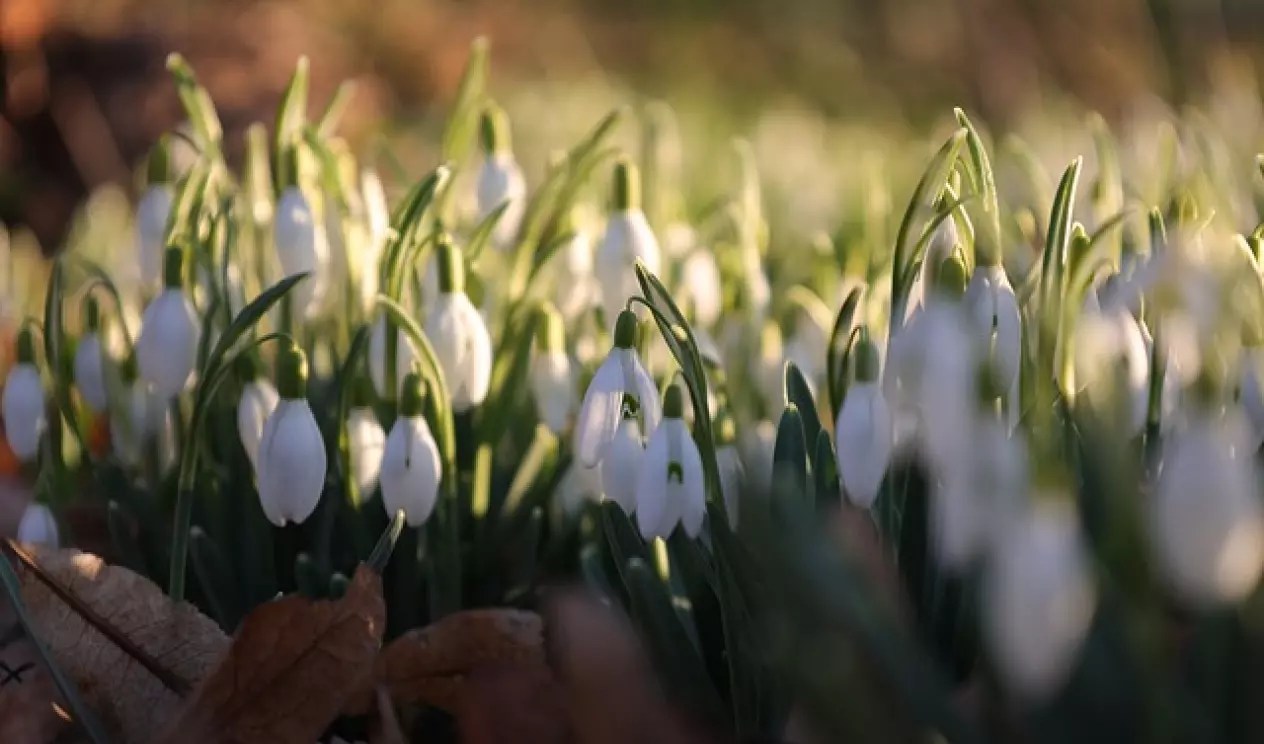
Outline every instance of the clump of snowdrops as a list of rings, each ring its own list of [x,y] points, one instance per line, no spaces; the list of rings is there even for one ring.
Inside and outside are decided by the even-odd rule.
[[[4,434],[15,455],[39,468],[39,499],[21,525],[23,540],[57,542],[53,510],[76,499],[104,499],[117,557],[233,628],[250,608],[284,591],[336,597],[384,530],[398,537],[385,577],[391,635],[466,606],[535,604],[543,580],[580,580],[631,615],[671,699],[712,729],[749,738],[782,736],[793,710],[826,740],[1035,741],[1256,741],[1264,729],[1255,712],[1264,640],[1259,586],[1264,540],[1257,452],[1264,441],[1264,288],[1253,163],[1204,119],[1146,122],[1148,138],[1114,136],[1099,118],[1088,119],[1091,148],[1053,179],[1033,148],[1014,138],[992,145],[962,111],[914,180],[858,168],[841,227],[778,225],[765,211],[753,150],[737,142],[721,194],[688,194],[675,118],[666,106],[613,110],[539,173],[518,165],[509,117],[486,94],[487,48],[477,41],[438,147],[442,161],[397,194],[336,135],[343,90],[314,121],[308,118],[307,65],[301,61],[271,126],[250,129],[244,170],[229,170],[213,103],[179,57],[169,63],[191,124],[153,147],[123,260],[110,266],[73,247],[52,262],[41,312],[20,318],[3,397]],[[611,146],[616,130],[640,125],[640,151]],[[1143,142],[1149,159],[1120,157]]]

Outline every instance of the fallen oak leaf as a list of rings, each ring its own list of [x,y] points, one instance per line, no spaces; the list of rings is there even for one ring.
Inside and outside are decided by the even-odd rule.
[[[452,713],[456,712],[466,678],[477,668],[500,663],[514,663],[547,668],[544,649],[543,620],[536,613],[513,609],[500,608],[471,610],[451,614],[428,626],[406,632],[385,647],[377,660],[373,675],[350,700],[345,712],[354,716],[368,713],[373,704],[373,686],[380,685],[386,688],[397,705],[425,703]]]
[[[22,599],[51,654],[111,735],[126,743],[146,744],[191,688],[202,679],[228,647],[228,639],[216,623],[185,603],[175,604],[153,582],[125,568],[107,565],[97,556],[73,550],[5,542],[5,551],[22,585]]]
[[[461,741],[465,744],[563,744],[569,741],[569,729],[562,690],[547,667],[535,664],[501,663],[479,667],[472,672],[462,687],[456,717]]]
[[[7,744],[53,744],[67,727],[67,721],[55,706],[59,696],[56,687],[37,650],[6,603],[0,610],[0,628],[8,628],[0,636],[0,742]]]
[[[220,664],[208,675],[153,742],[160,744],[309,744],[317,740],[338,715],[357,686],[371,676],[381,644],[386,612],[380,576],[361,564],[342,599],[318,602],[292,595],[260,605],[245,618]]]

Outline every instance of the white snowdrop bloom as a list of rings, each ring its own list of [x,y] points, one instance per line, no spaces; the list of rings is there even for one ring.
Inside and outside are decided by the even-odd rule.
[[[555,434],[559,435],[563,433],[577,404],[576,383],[574,368],[564,346],[563,320],[557,310],[550,305],[545,305],[541,311],[536,344],[529,372],[530,385],[537,413],[543,423]]]
[[[975,324],[982,349],[991,348],[995,331],[995,351],[1003,388],[1008,390],[1018,376],[1022,349],[1021,342],[1021,317],[1014,291],[1002,267],[998,265],[987,266],[979,265],[975,269],[966,290],[964,301]]]
[[[169,183],[151,183],[145,191],[137,205],[136,218],[136,227],[137,249],[140,268],[140,277],[145,288],[157,287],[163,275],[163,264],[166,247],[166,231],[174,200],[174,193]]]
[[[603,491],[601,465],[590,468],[585,466],[577,460],[572,460],[558,485],[558,497],[565,513],[572,516],[578,514],[585,502],[601,502]]]
[[[40,503],[31,503],[26,507],[17,529],[16,539],[19,543],[36,544],[54,548],[59,547],[59,531],[56,520],[48,506]]]
[[[1075,331],[1074,362],[1074,383],[1076,388],[1087,393],[1092,400],[1097,394],[1105,403],[1115,392],[1116,373],[1122,371],[1127,390],[1119,391],[1129,396],[1130,425],[1133,432],[1140,431],[1146,420],[1149,393],[1150,355],[1145,338],[1135,318],[1122,306],[1110,310],[1085,312],[1078,320]]]
[[[641,188],[639,172],[631,161],[625,158],[616,163],[614,181],[614,208],[608,216],[604,235],[595,255],[595,276],[600,286],[602,302],[607,321],[620,313],[629,298],[640,294],[640,287],[635,274],[635,261],[641,260],[649,272],[658,275],[660,268],[660,249],[656,238],[641,208]]]
[[[120,379],[124,397],[122,401],[110,402],[110,423],[111,445],[113,453],[122,464],[131,467],[139,466],[147,455],[148,446],[152,440],[156,443],[160,460],[161,469],[165,470],[173,464],[175,455],[174,428],[166,400],[157,395],[139,378],[135,356],[125,358],[120,366]]]
[[[723,298],[720,273],[713,253],[706,248],[696,250],[685,259],[681,268],[680,290],[676,295],[677,302],[687,315],[692,311],[690,319],[694,326],[706,328],[712,327],[719,319],[722,309]]]
[[[389,386],[386,381],[387,371],[387,317],[384,311],[378,314],[371,332],[368,353],[368,362],[371,381],[379,397],[390,398]],[[404,377],[412,368],[413,364],[419,360],[420,355],[411,339],[402,329],[396,328],[395,371],[395,393],[401,388]]]
[[[737,445],[735,423],[727,410],[723,410],[718,414],[715,428],[716,436],[716,456],[720,488],[731,529],[737,530],[740,514],[740,503],[746,477],[740,450]]]
[[[1039,501],[1002,536],[986,566],[983,589],[983,623],[990,654],[1004,683],[1029,701],[1043,701],[1056,694],[1073,670],[1096,609],[1096,593],[1076,514],[1069,501]]]
[[[1264,443],[1264,388],[1261,384],[1261,376],[1264,372],[1264,345],[1245,349],[1240,362],[1239,379],[1240,401],[1251,428],[1251,443],[1254,450],[1258,450]]]
[[[491,104],[483,113],[481,120],[481,137],[484,154],[484,160],[478,176],[476,192],[477,196],[477,220],[481,222],[492,212],[505,203],[509,205],[500,218],[493,233],[493,244],[502,250],[510,248],[518,231],[525,211],[527,191],[524,175],[513,154],[508,118],[500,107]]]
[[[688,223],[680,221],[673,221],[664,227],[662,246],[663,251],[668,257],[676,259],[689,254],[697,248],[697,233]]]
[[[372,409],[366,405],[358,405],[349,409],[347,422],[348,444],[352,471],[351,476],[356,484],[362,500],[370,500],[378,484],[387,435]],[[367,393],[363,402],[367,404]]]
[[[739,445],[744,471],[748,478],[747,482],[761,494],[769,493],[772,485],[773,461],[777,427],[772,421],[762,420],[752,427],[748,427],[740,434]]]
[[[317,224],[317,218],[308,199],[297,186],[289,186],[282,193],[277,203],[274,230],[274,239],[279,265],[285,277],[305,272],[311,275],[295,287],[285,300],[292,302],[295,316],[299,318],[311,318],[320,312],[329,283],[330,263],[330,250],[324,224]]]
[[[95,414],[100,414],[106,411],[108,404],[106,377],[107,350],[105,341],[102,336],[100,308],[96,298],[89,296],[85,304],[85,333],[79,340],[76,348],[73,367],[74,383],[87,407]]]
[[[630,412],[640,414],[645,430],[652,436],[662,416],[661,405],[656,385],[642,364],[634,348],[638,323],[634,313],[626,310],[619,314],[616,322],[612,349],[594,375],[585,394],[575,425],[574,446],[577,459],[590,468],[603,460],[625,417],[625,398],[635,401],[636,410]]]
[[[856,506],[867,509],[873,505],[891,459],[893,447],[893,418],[879,382],[879,364],[877,350],[863,331],[862,338],[855,349],[855,380],[848,388],[839,412],[835,428],[837,464],[845,495]]]
[[[47,426],[44,391],[40,373],[35,363],[35,351],[34,340],[30,329],[24,327],[19,331],[16,343],[16,363],[10,370],[5,380],[2,401],[2,412],[4,419],[4,433],[9,446],[18,460],[31,461],[38,453],[40,440]]]
[[[1169,438],[1152,505],[1153,540],[1159,561],[1176,593],[1193,605],[1233,604],[1250,593],[1258,582],[1264,560],[1264,513],[1259,502],[1258,477],[1251,452],[1243,443],[1250,440],[1249,426],[1232,407],[1220,417],[1201,410],[1193,412],[1186,427]]]
[[[265,424],[279,402],[279,395],[273,383],[262,375],[258,362],[252,351],[246,351],[238,358],[240,375],[243,385],[242,392],[237,409],[237,425],[240,440],[252,467],[258,469],[257,455]]]
[[[644,445],[637,420],[634,416],[626,415],[621,420],[603,458],[597,465],[600,469],[603,497],[617,503],[629,517],[637,509],[638,480],[644,455]],[[583,460],[576,460],[583,466]]]
[[[158,395],[165,399],[175,397],[184,391],[192,381],[200,334],[200,322],[194,307],[182,288],[183,270],[183,253],[178,247],[167,250],[164,267],[164,289],[146,308],[142,317],[141,332],[135,347],[139,372],[142,379],[153,387]]]
[[[464,260],[459,249],[441,235],[437,245],[440,293],[426,319],[425,331],[442,368],[454,411],[459,413],[481,404],[485,399],[489,388],[493,361],[490,336],[485,321],[464,292]]]
[[[265,424],[257,456],[256,474],[261,506],[268,520],[277,527],[283,527],[288,523],[302,523],[311,516],[320,501],[327,473],[327,455],[319,427],[307,399],[307,361],[301,349],[291,346],[281,352],[277,361],[276,385],[280,400]]]
[[[593,247],[591,238],[585,230],[577,228],[551,261],[553,280],[553,301],[565,319],[574,320],[594,304]]]
[[[384,505],[388,516],[393,516],[399,509],[404,511],[407,524],[412,527],[420,527],[428,520],[435,506],[442,470],[438,447],[423,413],[424,408],[423,383],[419,373],[409,373],[405,378],[401,399],[399,415],[386,440],[380,472],[380,481]]]
[[[636,515],[640,531],[645,538],[668,538],[678,524],[691,539],[700,535],[705,514],[706,497],[701,455],[683,419],[683,395],[678,385],[674,384],[668,388],[664,397],[662,422],[651,437],[645,449],[636,483]]]
[[[385,190],[379,175],[374,169],[366,168],[360,172],[360,187],[370,239],[364,260],[376,269],[377,259],[390,237],[390,214]]]
[[[903,318],[904,324],[908,323],[912,317],[926,302],[927,297],[936,282],[933,274],[945,261],[951,258],[958,242],[958,233],[954,219],[950,217],[941,222],[936,228],[926,248],[922,265],[915,278],[908,297]]]

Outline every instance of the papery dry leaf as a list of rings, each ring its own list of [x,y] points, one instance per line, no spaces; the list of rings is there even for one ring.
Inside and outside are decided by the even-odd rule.
[[[0,677],[0,742],[7,744],[52,744],[67,726],[67,721],[54,707],[58,698],[58,691],[35,646],[26,635],[6,601],[0,611]]]
[[[568,741],[569,728],[561,690],[546,666],[534,664],[507,663],[480,667],[470,674],[462,688],[456,715],[461,741],[465,744],[562,744]]]
[[[573,740],[579,744],[696,744],[718,740],[693,726],[668,703],[656,682],[642,647],[626,620],[585,592],[576,590],[557,593],[550,601],[547,614],[554,668],[563,689],[573,731]]]
[[[228,639],[215,622],[199,613],[191,604],[175,604],[151,581],[122,567],[106,565],[99,557],[74,550],[8,543],[8,551],[22,585],[22,598],[44,644],[110,733],[128,744],[146,744],[191,688],[204,677],[228,647]]]
[[[383,685],[389,690],[395,703],[402,705],[424,703],[452,712],[456,710],[465,678],[475,669],[482,666],[508,662],[545,667],[542,618],[535,613],[512,609],[480,609],[454,613],[426,627],[406,632],[383,649],[375,667],[373,679],[354,695],[345,711],[350,714],[366,714],[372,705],[372,685]]]
[[[409,744],[395,710],[388,691],[380,686],[375,689],[376,714],[371,720],[369,728],[369,744]]]
[[[312,744],[342,711],[349,695],[370,675],[381,644],[386,612],[379,575],[361,564],[344,596],[336,601],[314,601],[295,595],[263,604],[246,616],[223,660],[200,685],[154,741],[158,744]]]

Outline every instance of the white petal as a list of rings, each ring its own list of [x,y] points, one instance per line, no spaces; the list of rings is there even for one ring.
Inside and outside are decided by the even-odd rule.
[[[624,419],[618,429],[601,464],[602,485],[605,497],[618,503],[625,512],[631,515],[637,507],[637,485],[644,452],[639,429],[634,419]]]
[[[686,430],[682,452],[683,481],[681,485],[680,522],[687,535],[691,538],[697,538],[701,533],[706,513],[706,502],[705,483],[701,455],[695,443]]]
[[[318,425],[306,400],[282,400],[268,419],[260,445],[257,474],[260,497],[266,515],[278,528],[287,522],[302,523],[312,514],[319,502],[325,483],[327,463],[325,449]]]
[[[74,363],[74,379],[75,385],[84,401],[91,411],[98,414],[106,410],[108,403],[105,376],[105,365],[104,350],[99,336],[94,333],[82,337],[77,345]]]
[[[441,465],[437,446],[424,417],[398,418],[387,439],[383,456],[380,477],[384,505],[389,517],[402,508],[409,526],[420,527],[427,521],[435,506],[441,473]]]
[[[727,445],[717,448],[716,453],[721,492],[724,500],[730,527],[736,531],[739,521],[740,500],[745,474],[740,455],[736,446]]]
[[[2,400],[5,436],[9,446],[18,460],[29,461],[38,454],[40,439],[47,425],[44,393],[38,368],[30,364],[18,364],[11,369],[5,382]]]
[[[620,425],[625,390],[622,366],[616,349],[599,367],[588,387],[575,425],[574,444],[577,459],[587,467],[594,467],[602,460]]]
[[[509,206],[499,220],[493,234],[493,244],[504,249],[511,245],[520,225],[525,209],[526,183],[521,170],[511,153],[493,154],[485,159],[479,174],[477,189],[477,218],[480,222],[503,203],[509,202]]]
[[[875,500],[890,461],[893,445],[893,428],[892,415],[878,383],[858,383],[850,387],[836,422],[837,462],[841,478],[847,496],[855,505],[868,509]]]
[[[16,537],[20,543],[39,544],[55,548],[59,546],[59,532],[56,521],[51,511],[46,505],[38,503],[31,503],[26,507],[18,527]]]
[[[607,321],[612,323],[629,298],[641,292],[635,276],[634,265],[637,258],[641,259],[651,273],[659,274],[660,252],[658,242],[642,211],[637,209],[611,213],[608,218],[604,235],[595,257],[594,273],[602,288],[602,297]]]
[[[537,412],[542,422],[555,434],[561,434],[565,429],[575,404],[575,385],[569,358],[564,352],[552,352],[536,353],[532,361],[530,372],[530,382]]]
[[[196,311],[182,291],[169,289],[164,291],[150,303],[143,314],[141,334],[136,343],[137,364],[141,378],[153,386],[158,394],[165,398],[172,398],[183,392],[190,383],[196,361],[200,327]]]
[[[171,188],[164,184],[155,184],[146,189],[137,207],[136,224],[138,251],[142,282],[147,286],[157,285],[161,279],[166,246],[166,228],[173,202],[173,194]]]
[[[349,412],[347,425],[349,450],[352,468],[352,475],[363,499],[370,499],[377,486],[385,447],[386,435],[372,410],[368,408],[354,408]]]
[[[662,408],[657,387],[652,378],[641,363],[634,350],[626,349],[618,352],[623,358],[622,364],[625,372],[631,370],[631,390],[637,398],[640,404],[646,435],[651,437],[662,419]]]
[[[641,459],[639,475],[636,480],[635,503],[635,515],[640,532],[648,540],[658,537],[667,538],[679,520],[679,504],[673,499],[669,499],[668,486],[669,448],[668,425],[664,425],[650,437]],[[633,511],[625,507],[625,511]]]
[[[244,386],[237,410],[237,422],[239,436],[252,467],[257,467],[257,454],[265,423],[279,402],[279,395],[271,382],[263,378],[257,378]]]
[[[472,304],[464,293],[458,295],[457,300],[466,330],[465,339],[467,345],[463,375],[465,379],[461,398],[454,401],[454,409],[459,412],[484,403],[489,389],[493,362],[491,340],[484,318]]]
[[[386,317],[382,313],[376,320],[370,337],[369,360],[370,376],[377,394],[386,397]],[[420,356],[410,337],[402,329],[397,329],[396,356],[396,364],[395,368],[397,393],[414,362],[419,360]]]

